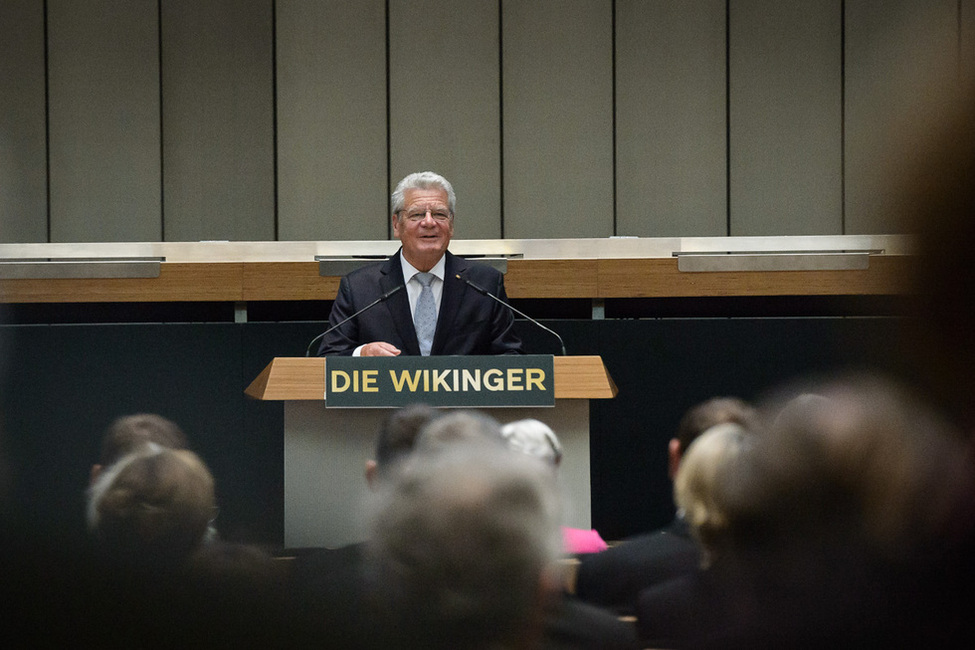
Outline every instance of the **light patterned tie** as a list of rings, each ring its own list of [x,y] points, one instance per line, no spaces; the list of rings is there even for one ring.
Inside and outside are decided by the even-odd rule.
[[[417,301],[414,316],[415,329],[418,338],[421,355],[426,356],[430,355],[436,327],[437,315],[431,284],[435,276],[431,273],[421,272],[414,276],[422,286],[421,292]]]

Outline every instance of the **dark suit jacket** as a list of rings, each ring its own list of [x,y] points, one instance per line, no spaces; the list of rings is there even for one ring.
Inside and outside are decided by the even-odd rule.
[[[620,614],[632,615],[635,611],[637,598],[640,591],[675,577],[693,572],[699,567],[700,557],[697,545],[691,537],[687,524],[681,519],[675,518],[669,526],[657,531],[627,539],[620,544],[599,553],[583,555],[580,559],[576,583],[576,594],[581,600],[612,609]]]
[[[397,626],[386,628],[384,620],[369,609],[368,582],[365,572],[365,544],[359,543],[336,549],[321,549],[300,555],[292,562],[290,584],[296,609],[304,621],[312,621],[312,630],[320,634],[319,638],[341,648],[359,650],[384,649],[403,647],[402,630]],[[578,601],[566,595],[547,613],[541,650],[635,650],[639,649],[635,625],[620,620],[610,612]]]
[[[364,544],[358,543],[334,549],[318,549],[300,554],[290,561],[289,593],[299,629],[305,631],[315,643],[310,643],[308,647],[325,644],[329,647],[352,649],[371,648],[374,642],[379,648],[375,627],[377,623],[366,601],[363,567]]]
[[[636,650],[640,647],[635,626],[631,623],[623,621],[609,611],[580,601],[566,593],[555,608],[549,614],[546,619],[544,635],[540,646],[541,650]]]
[[[699,570],[653,586],[639,594],[637,608],[637,626],[639,638],[645,647],[680,648],[693,647],[714,635],[723,636],[733,619],[731,615],[734,590],[714,580],[707,571]]]
[[[446,252],[444,284],[436,332],[431,351],[431,355],[493,355],[525,352],[513,328],[514,318],[510,310],[456,278],[458,274],[503,300],[507,300],[503,283],[503,275],[494,268],[465,260]],[[403,289],[324,337],[318,356],[339,355],[349,356],[360,345],[376,341],[384,341],[393,344],[405,355],[420,355],[419,346],[413,323],[407,292]],[[399,251],[385,262],[360,268],[343,277],[328,322],[330,328],[373,302],[385,293],[404,283]]]

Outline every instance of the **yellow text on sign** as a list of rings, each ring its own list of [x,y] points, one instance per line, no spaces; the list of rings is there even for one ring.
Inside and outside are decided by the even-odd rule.
[[[332,392],[345,392],[351,388],[353,392],[365,392],[370,393],[379,391],[377,384],[379,370],[369,370],[357,371],[359,370],[350,372],[341,371],[333,371],[331,374],[331,386],[330,388]]]
[[[545,370],[538,368],[510,368],[506,370],[495,369],[484,370],[456,369],[426,369],[411,371],[389,371],[394,390],[398,392],[432,392],[505,391],[546,390],[543,384],[545,377]]]

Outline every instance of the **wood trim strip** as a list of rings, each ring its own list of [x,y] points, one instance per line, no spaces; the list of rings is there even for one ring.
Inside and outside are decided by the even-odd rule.
[[[869,269],[836,271],[748,271],[692,273],[678,271],[677,258],[538,260],[510,260],[505,282],[508,296],[514,299],[581,298],[622,298],[808,295],[892,295],[908,293],[916,258],[904,255],[871,256]],[[0,281],[0,301],[10,303],[237,301],[277,301],[334,300],[340,278],[318,276],[318,262],[229,262],[163,263],[157,279],[17,279]]]
[[[221,263],[164,263],[160,265],[160,276],[155,278],[73,279],[17,279],[0,281],[0,301],[7,303],[138,302],[159,302],[238,301],[242,299],[241,287],[244,262],[225,262]]]
[[[318,262],[256,262],[244,264],[242,294],[244,301],[263,300],[297,301],[312,300],[334,300],[338,290],[340,277],[320,277]]]
[[[598,259],[576,259],[574,260],[512,260],[508,262],[508,269],[505,279],[505,287],[508,297],[513,299],[530,298],[594,298],[599,296]]]

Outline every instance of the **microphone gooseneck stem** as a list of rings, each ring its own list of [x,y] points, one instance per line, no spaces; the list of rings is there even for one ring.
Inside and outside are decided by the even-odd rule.
[[[567,356],[566,349],[562,337],[554,331],[501,299],[485,289],[456,273],[455,277],[464,282],[478,292],[490,298],[531,322],[542,329],[548,332],[557,338],[560,344],[562,356]]]
[[[363,313],[380,303],[386,300],[399,291],[406,285],[400,284],[385,293],[378,298],[361,309],[332,326],[328,328],[323,332],[311,340],[306,349],[306,357],[311,356],[311,352],[312,346],[333,331],[337,329],[349,321],[359,316]]]

